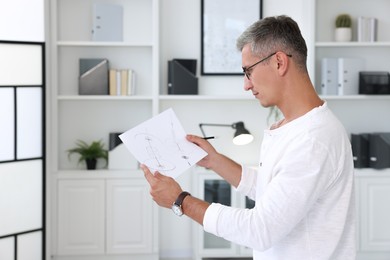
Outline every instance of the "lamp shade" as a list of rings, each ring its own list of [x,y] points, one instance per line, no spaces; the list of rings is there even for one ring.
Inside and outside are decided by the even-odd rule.
[[[200,123],[199,126],[201,130],[204,137],[206,137],[205,133],[203,129],[203,126],[209,126],[226,127],[230,127],[236,130],[236,131],[233,138],[233,143],[236,145],[245,145],[253,141],[254,138],[250,133],[244,126],[244,123],[242,121],[231,124],[232,125],[226,124],[218,124]]]
[[[234,135],[233,142],[236,145],[244,145],[248,144],[253,141],[254,138],[250,133],[244,126],[244,123],[242,122],[238,122],[232,125],[232,127],[237,130],[236,131]]]

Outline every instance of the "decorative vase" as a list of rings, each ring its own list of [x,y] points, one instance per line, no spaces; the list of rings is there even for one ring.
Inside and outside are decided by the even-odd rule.
[[[86,163],[87,167],[88,170],[92,170],[96,169],[97,160],[95,159],[86,159]]]
[[[352,32],[351,28],[346,28],[340,27],[342,28],[336,28],[335,31],[335,41],[340,42],[347,42],[352,40]]]

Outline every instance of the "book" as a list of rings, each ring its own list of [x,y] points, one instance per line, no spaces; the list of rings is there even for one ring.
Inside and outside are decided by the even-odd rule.
[[[128,89],[128,80],[129,70],[125,69],[121,69],[123,70],[120,70],[120,95],[124,96],[127,95]]]
[[[128,80],[127,95],[134,95],[135,93],[136,79],[136,75],[134,71],[135,70],[129,69],[128,72]]]
[[[117,83],[116,70],[114,69],[110,69],[109,72],[109,95],[114,96],[118,95],[117,94]]]
[[[110,77],[109,83],[110,95],[117,96],[121,95],[119,96],[134,95],[135,93],[135,74],[134,70],[130,69],[115,69],[111,68],[109,74],[109,79]]]
[[[358,42],[373,42],[377,41],[377,19],[373,17],[369,17],[359,16],[358,19],[358,23],[357,38]]]

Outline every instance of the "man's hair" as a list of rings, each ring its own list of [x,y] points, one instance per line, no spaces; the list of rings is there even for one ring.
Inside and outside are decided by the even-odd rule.
[[[279,16],[267,17],[257,21],[245,30],[237,40],[236,45],[241,52],[245,45],[250,44],[252,53],[259,56],[265,56],[277,51],[281,51],[291,55],[298,67],[307,72],[306,62],[307,58],[307,47],[298,25],[293,19],[284,15]]]

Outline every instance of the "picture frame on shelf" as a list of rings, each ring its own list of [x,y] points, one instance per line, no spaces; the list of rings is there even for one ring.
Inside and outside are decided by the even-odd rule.
[[[243,75],[241,65],[241,54],[236,48],[236,40],[243,31],[254,22],[262,18],[262,0],[201,0],[201,75]]]

